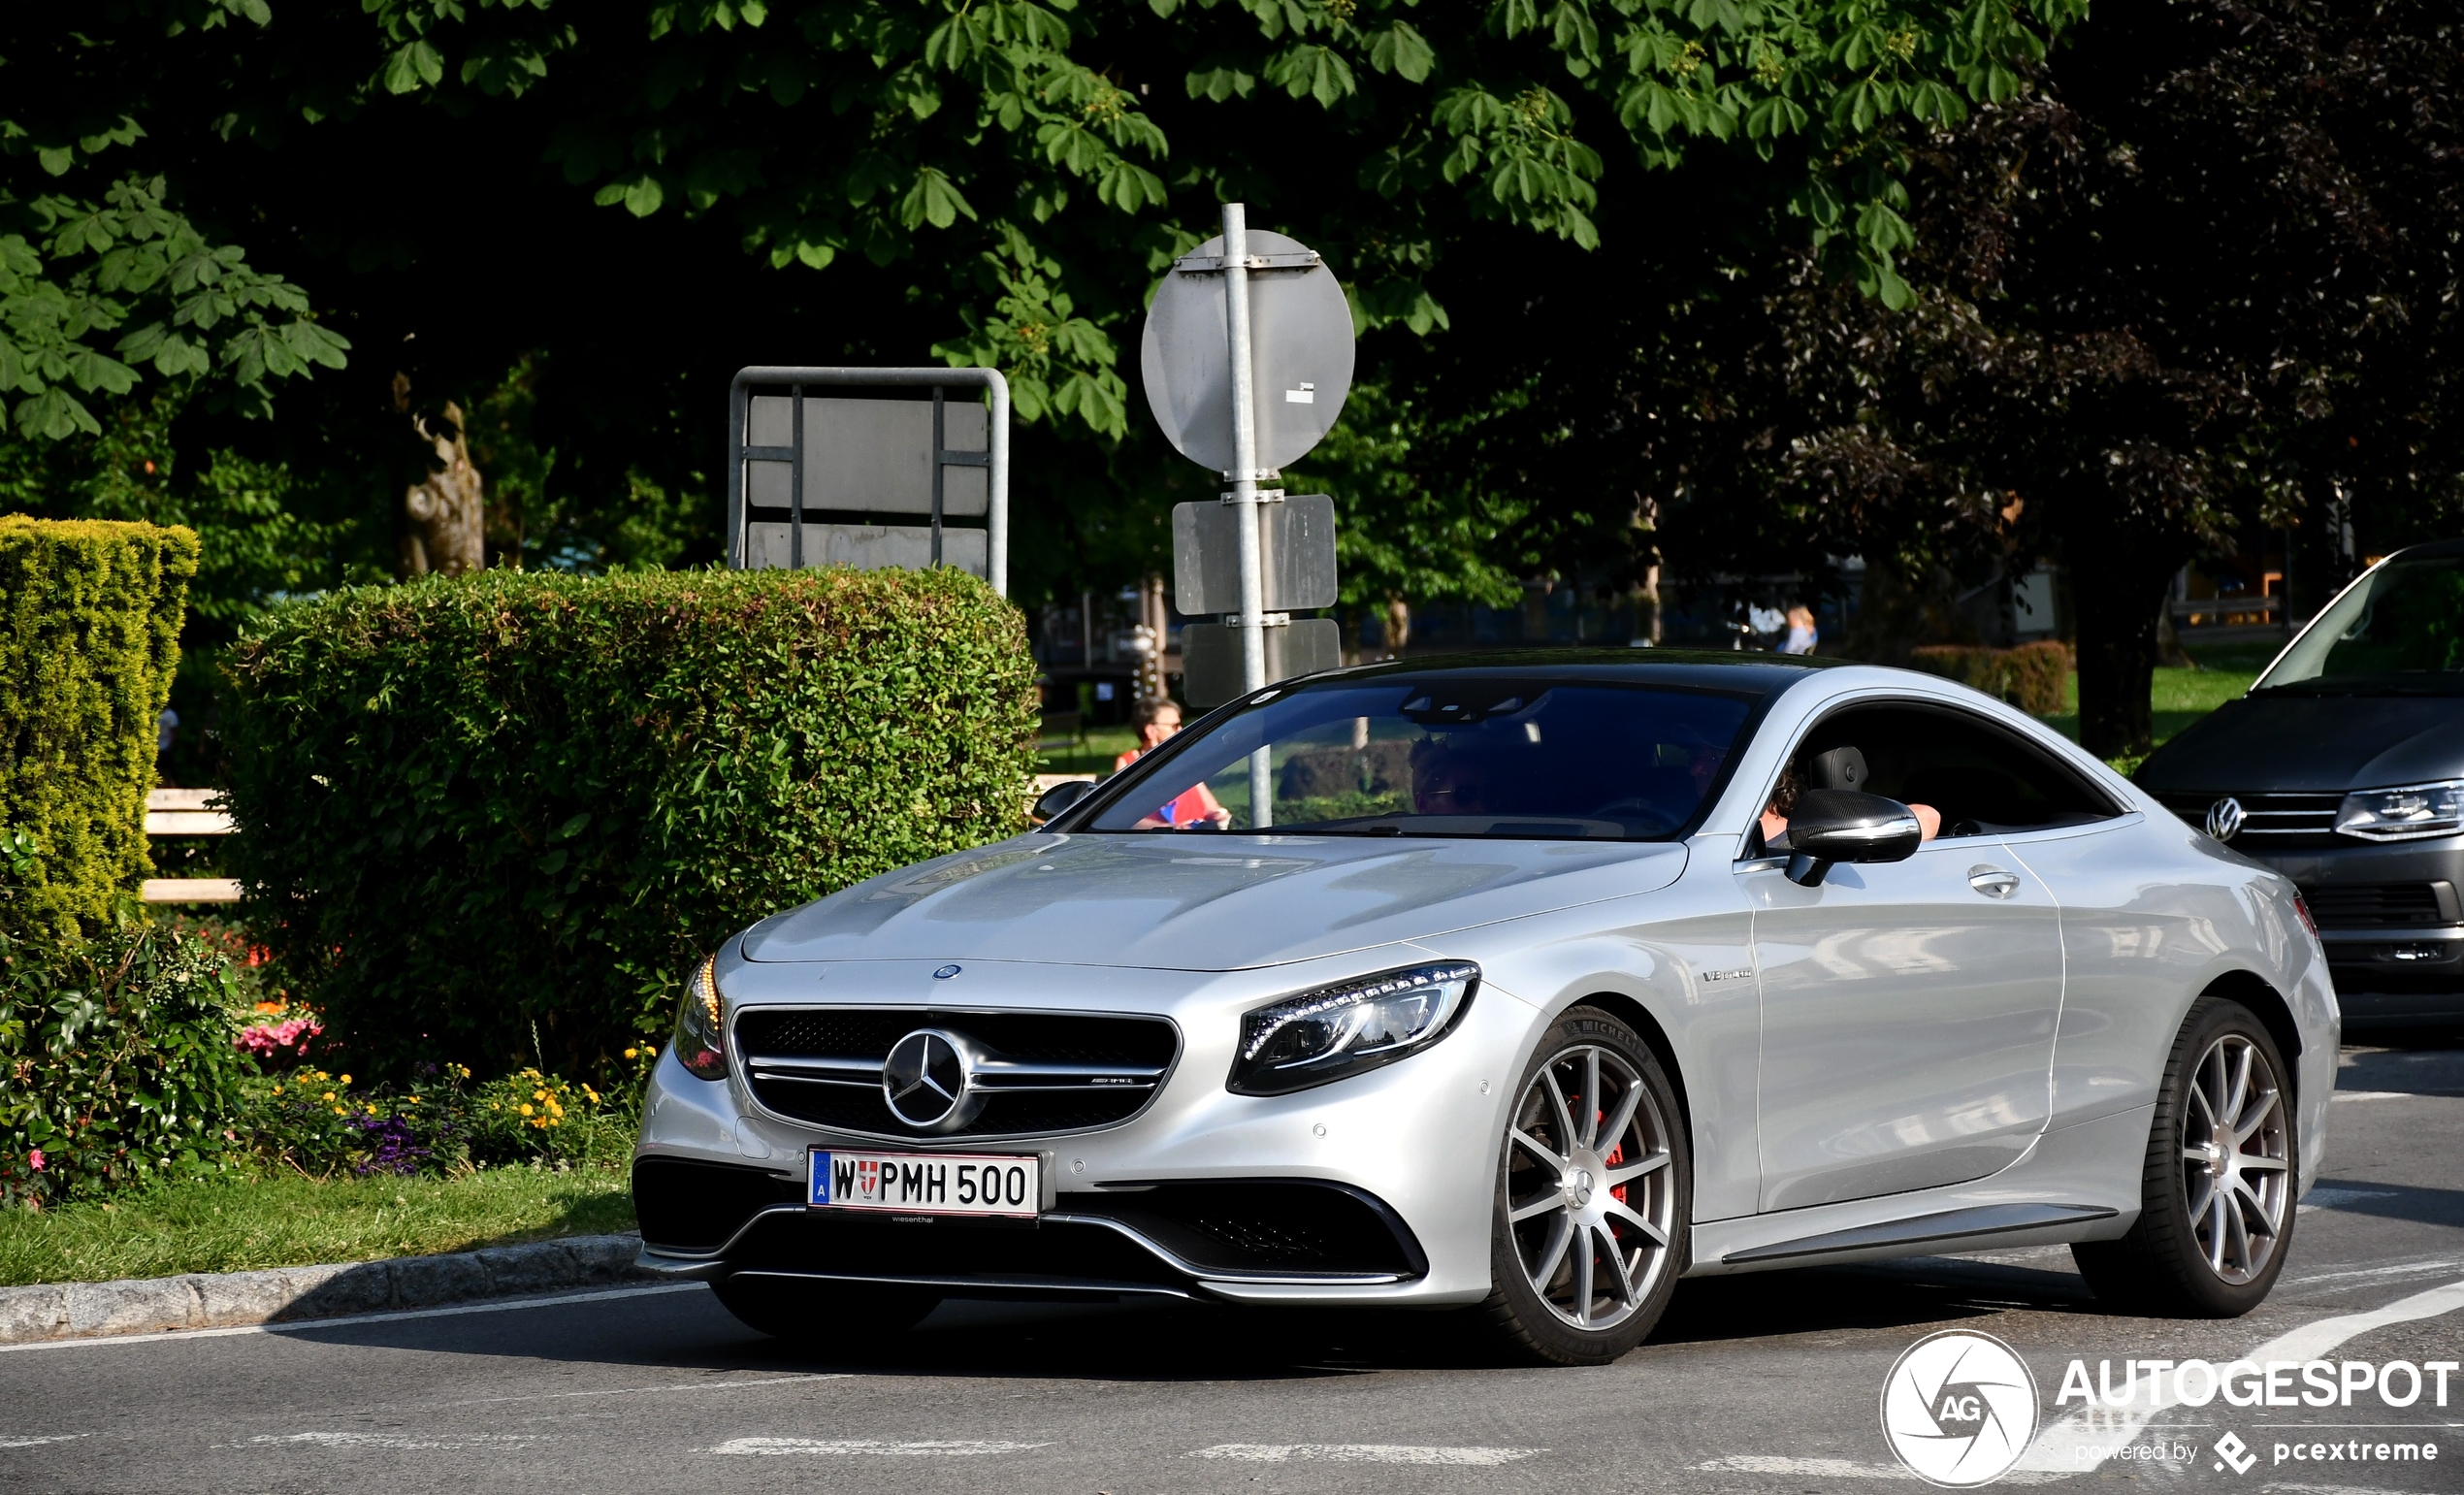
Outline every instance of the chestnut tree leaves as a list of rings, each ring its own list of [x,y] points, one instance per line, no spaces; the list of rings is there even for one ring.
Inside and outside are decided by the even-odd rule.
[[[272,381],[343,365],[347,341],[311,319],[307,294],[288,280],[251,269],[239,245],[211,244],[183,216],[164,206],[162,179],[130,177],[109,187],[102,204],[49,194],[12,207],[26,231],[0,234],[0,404],[21,437],[53,440],[101,432],[89,401],[129,394],[147,371],[168,384],[211,387],[213,399],[254,415],[269,406]]]

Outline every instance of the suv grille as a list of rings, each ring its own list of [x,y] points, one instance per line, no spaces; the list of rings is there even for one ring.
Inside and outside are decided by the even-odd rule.
[[[2435,885],[2424,884],[2331,886],[2304,890],[2304,895],[2320,926],[2340,928],[2425,927],[2446,924]]]
[[[2339,793],[2231,794],[2243,807],[2246,819],[2232,845],[2277,848],[2352,844],[2333,831],[2335,817],[2344,796]],[[2231,792],[2221,791],[2213,793],[2166,793],[2156,797],[2187,824],[2204,830],[2209,808]]]
[[[754,1096],[777,1115],[834,1129],[916,1141],[1078,1131],[1114,1125],[1137,1116],[1158,1092],[1177,1056],[1180,1037],[1171,1022],[1158,1018],[1008,1012],[990,1013],[921,1008],[753,1008],[738,1014],[733,1033]],[[892,1046],[919,1029],[935,1029],[963,1040],[982,1061],[971,1083],[982,1098],[980,1111],[956,1127],[937,1130],[911,1125],[891,1110],[881,1078]]]

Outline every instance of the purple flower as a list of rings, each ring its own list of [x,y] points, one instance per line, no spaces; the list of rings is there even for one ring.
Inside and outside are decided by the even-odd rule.
[[[362,1142],[369,1152],[369,1159],[355,1170],[362,1175],[384,1171],[403,1176],[416,1175],[423,1159],[431,1155],[431,1150],[418,1146],[408,1125],[399,1117],[352,1117],[347,1123],[362,1134]]]

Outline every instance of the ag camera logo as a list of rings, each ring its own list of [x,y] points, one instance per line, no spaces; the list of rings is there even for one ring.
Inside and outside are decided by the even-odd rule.
[[[2038,1428],[2039,1401],[2036,1384],[2026,1365],[2007,1345],[1990,1336],[1963,1331],[1944,1331],[1925,1338],[1904,1351],[1889,1372],[1880,1402],[1884,1437],[1900,1462],[1916,1477],[1940,1487],[1964,1488],[1987,1484],[2010,1470],[2030,1445]]]

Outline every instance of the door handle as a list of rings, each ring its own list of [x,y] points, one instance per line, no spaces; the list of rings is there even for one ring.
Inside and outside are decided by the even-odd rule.
[[[1969,870],[1968,881],[1971,888],[1980,894],[1998,899],[2008,899],[2017,894],[2021,880],[2016,874],[1988,865],[1978,865]]]

